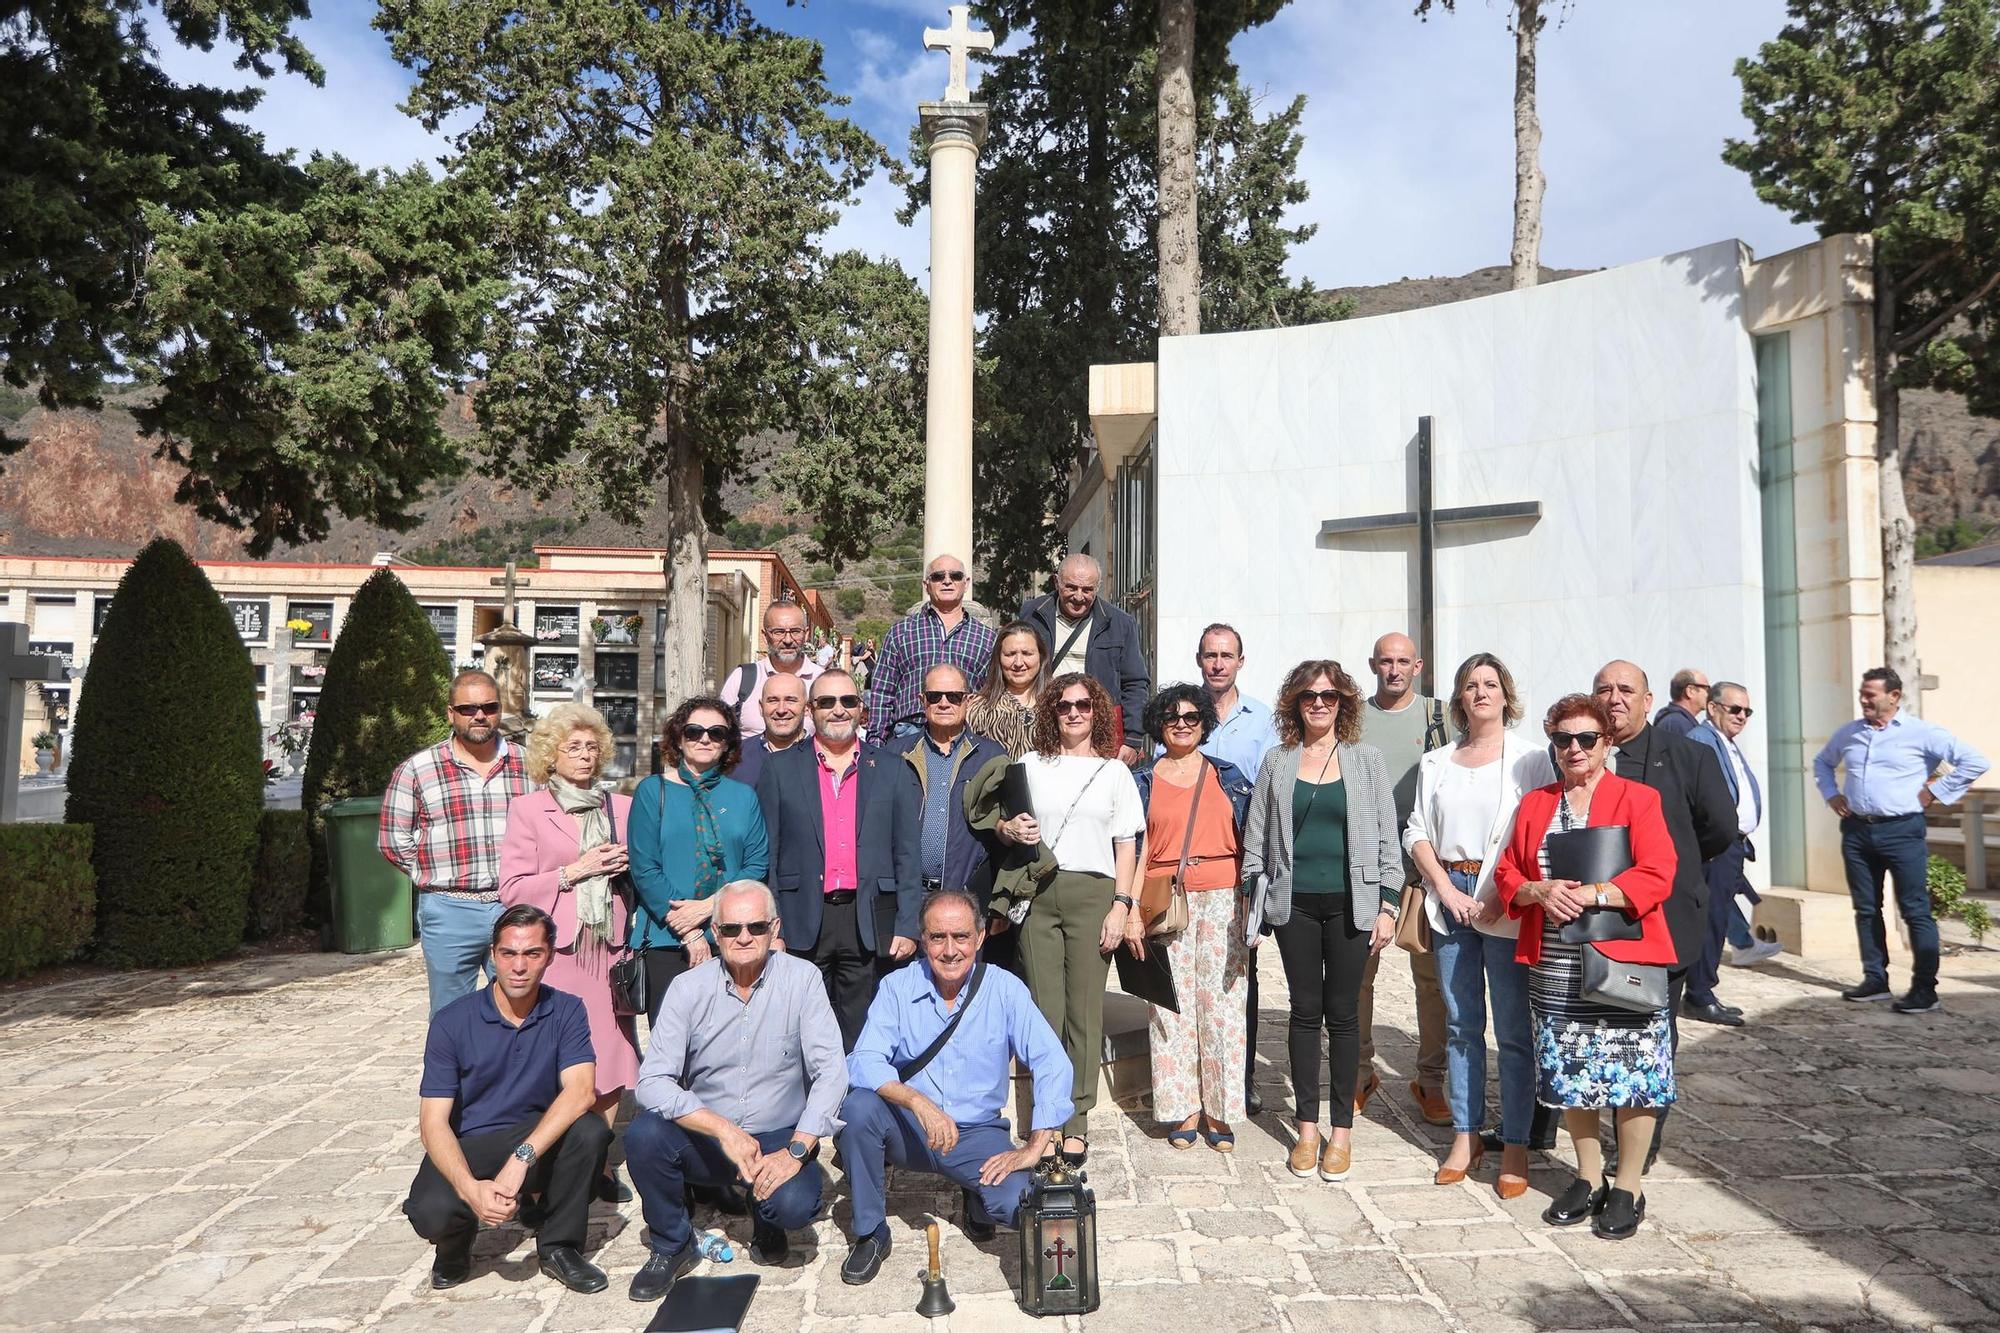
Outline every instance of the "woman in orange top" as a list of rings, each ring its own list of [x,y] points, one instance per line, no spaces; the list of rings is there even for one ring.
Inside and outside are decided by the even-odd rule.
[[[1616,962],[1673,966],[1676,956],[1662,908],[1672,889],[1677,857],[1655,790],[1605,771],[1611,745],[1611,720],[1603,703],[1591,696],[1572,693],[1550,707],[1543,723],[1555,753],[1559,782],[1524,794],[1516,814],[1512,837],[1496,869],[1495,882],[1510,915],[1522,921],[1516,960],[1530,965],[1530,1005],[1540,1104],[1562,1108],[1578,1164],[1578,1178],[1542,1215],[1551,1225],[1568,1226],[1592,1219],[1595,1235],[1623,1240],[1635,1232],[1644,1214],[1641,1174],[1659,1110],[1676,1100],[1672,1040],[1665,1008],[1644,1013],[1582,998],[1582,949],[1594,948]],[[1634,865],[1607,883],[1585,884],[1549,877],[1546,841],[1554,831],[1625,825]],[[1561,941],[1560,927],[1592,908],[1613,908],[1639,923],[1641,939],[1582,945]],[[1600,1110],[1613,1107],[1620,1157],[1615,1183],[1606,1185],[1599,1133]]]
[[[1162,690],[1149,704],[1144,719],[1146,734],[1166,752],[1134,777],[1148,815],[1142,859],[1146,881],[1171,880],[1187,847],[1188,928],[1166,939],[1146,940],[1139,912],[1127,913],[1126,946],[1141,956],[1147,947],[1166,947],[1181,1012],[1152,1006],[1150,1045],[1154,1118],[1173,1127],[1167,1137],[1174,1148],[1191,1148],[1198,1133],[1218,1152],[1234,1151],[1233,1122],[1245,1115],[1246,991],[1250,953],[1245,940],[1245,900],[1240,890],[1241,825],[1254,784],[1232,764],[1207,758],[1198,749],[1219,724],[1211,696],[1200,686],[1179,683]]]

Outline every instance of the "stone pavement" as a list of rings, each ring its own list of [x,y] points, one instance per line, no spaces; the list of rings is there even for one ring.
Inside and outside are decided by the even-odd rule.
[[[1914,1019],[1836,999],[1837,972],[1789,964],[1726,975],[1724,995],[1747,1008],[1752,1026],[1733,1032],[1691,1025],[1667,1156],[1649,1183],[1650,1216],[1637,1238],[1619,1245],[1544,1227],[1536,1215],[1569,1177],[1559,1157],[1538,1163],[1529,1195],[1503,1205],[1491,1191],[1491,1169],[1456,1187],[1429,1183],[1442,1132],[1416,1122],[1402,1088],[1413,1052],[1408,968],[1385,965],[1377,1012],[1385,1088],[1358,1129],[1355,1173],[1340,1187],[1296,1181],[1285,1172],[1282,976],[1266,957],[1263,1086],[1274,1113],[1240,1131],[1237,1155],[1174,1151],[1128,1116],[1100,1109],[1090,1174],[1100,1205],[1104,1308],[1075,1325],[1093,1330],[1401,1330],[2000,1327],[2000,953],[1948,959],[1944,1014]],[[512,1226],[482,1236],[476,1280],[443,1296],[427,1291],[428,1254],[398,1212],[420,1151],[413,1121],[424,1006],[419,960],[408,953],[367,958],[309,955],[254,958],[187,973],[94,977],[0,995],[0,1327],[90,1330],[460,1329],[496,1333],[640,1328],[646,1314],[622,1295],[641,1254],[636,1205],[598,1209],[592,1235],[614,1287],[598,1297],[574,1297],[538,1274],[531,1244]],[[847,1203],[836,1187],[833,1211],[781,1269],[766,1270],[750,1326],[760,1330],[917,1329],[918,1224],[928,1207],[947,1215],[946,1267],[960,1331],[1032,1327],[1011,1303],[1013,1233],[977,1250],[956,1231],[956,1193],[901,1188],[892,1201],[896,1250],[875,1283],[855,1290],[838,1282]],[[736,1272],[752,1270],[738,1219]]]

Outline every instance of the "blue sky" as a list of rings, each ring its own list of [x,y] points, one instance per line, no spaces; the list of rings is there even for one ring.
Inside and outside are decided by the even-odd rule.
[[[1455,273],[1507,262],[1512,200],[1512,48],[1504,0],[1461,0],[1459,13],[1418,22],[1410,0],[1294,0],[1275,22],[1239,38],[1234,51],[1249,85],[1276,106],[1300,92],[1308,96],[1302,169],[1313,195],[1295,214],[1321,228],[1293,259],[1294,274],[1333,287]],[[1777,33],[1784,20],[1782,0],[1582,0],[1541,39],[1540,92],[1546,196],[1543,263],[1559,267],[1607,267],[1735,236],[1764,256],[1810,240],[1810,231],[1756,200],[1746,178],[1718,159],[1725,137],[1745,132],[1731,63]],[[275,147],[336,150],[365,163],[398,166],[436,157],[445,147],[396,109],[410,81],[370,24],[370,0],[319,3],[303,34],[328,71],[323,90],[289,77],[274,80],[251,120]],[[945,24],[944,0],[753,0],[763,21],[819,39],[826,47],[829,80],[853,102],[848,112],[895,153],[903,151],[918,100],[941,94],[946,57],[922,49],[921,29]],[[831,241],[896,258],[922,281],[927,252],[926,219],[902,228],[894,218],[899,193],[878,179],[849,208]],[[162,60],[178,76],[234,85],[244,80],[223,54],[167,49]]]

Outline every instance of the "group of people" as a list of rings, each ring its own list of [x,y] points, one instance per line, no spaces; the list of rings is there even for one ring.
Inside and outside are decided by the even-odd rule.
[[[1230,625],[1209,625],[1195,646],[1200,682],[1154,689],[1132,617],[1099,596],[1099,569],[1080,555],[998,631],[969,615],[964,563],[942,555],[926,570],[926,603],[886,635],[867,683],[804,656],[804,614],[782,603],[765,613],[766,654],[676,710],[662,734],[662,767],[626,799],[598,787],[611,739],[601,717],[581,704],[553,709],[520,748],[498,735],[498,690],[476,670],[453,682],[450,738],[399,767],[385,802],[381,849],[416,881],[432,1013],[422,1092],[425,1159],[405,1211],[437,1249],[433,1285],[463,1281],[476,1225],[517,1217],[535,1229],[545,1270],[579,1291],[607,1285],[580,1251],[589,1200],[632,1197],[605,1165],[621,1100],[635,1099],[624,1155],[646,1219],[649,1256],[629,1294],[653,1301],[698,1259],[687,1211],[697,1201],[752,1214],[752,1258],[774,1262],[822,1204],[826,1139],[837,1144],[854,1211],[844,1281],[869,1282],[891,1248],[882,1195],[886,1164],[943,1175],[961,1187],[968,1235],[1013,1223],[1038,1161],[1088,1162],[1111,958],[1165,951],[1179,1002],[1151,1013],[1152,1111],[1172,1147],[1234,1151],[1236,1124],[1259,1111],[1255,950],[1272,939],[1288,984],[1294,1175],[1336,1182],[1353,1167],[1353,1122],[1381,1086],[1369,1040],[1375,970],[1393,941],[1412,962],[1420,1048],[1410,1094],[1426,1120],[1455,1131],[1435,1179],[1455,1184],[1497,1151],[1500,1197],[1525,1193],[1530,1147],[1552,1147],[1558,1115],[1574,1141],[1578,1174],[1543,1217],[1621,1240],[1644,1218],[1643,1179],[1676,1093],[1678,1018],[1741,1023],[1713,992],[1725,939],[1749,962],[1768,953],[1737,926],[1762,795],[1736,741],[1752,714],[1746,688],[1683,671],[1657,718],[1644,671],[1618,660],[1545,711],[1539,743],[1514,730],[1523,710],[1510,670],[1490,653],[1467,658],[1443,700],[1418,693],[1424,665],[1405,634],[1384,634],[1368,656],[1369,693],[1334,659],[1299,662],[1269,708],[1237,690],[1245,645]],[[1959,795],[1985,763],[1935,729],[1897,716],[1894,675],[1868,673],[1860,722],[1836,735],[1815,770],[1842,821],[1868,973],[1848,999],[1887,995],[1880,909],[1882,867],[1894,875],[1918,956],[1906,1012],[1935,1008],[1936,934],[1907,884],[1910,810]],[[1630,864],[1591,883],[1556,876],[1548,848],[1556,834],[1623,825]],[[1010,1061],[1032,1074],[1032,1108],[1018,1145],[1005,1115]],[[1499,1126],[1487,1133],[1488,1020],[1498,1052]],[[1615,1160],[1600,1152],[1599,1116],[1614,1116]]]

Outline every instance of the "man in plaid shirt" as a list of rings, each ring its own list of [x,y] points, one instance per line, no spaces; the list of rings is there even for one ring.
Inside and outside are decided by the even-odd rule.
[[[491,976],[490,950],[493,926],[500,913],[498,864],[509,801],[531,790],[522,751],[499,735],[500,702],[494,677],[472,669],[456,676],[449,691],[451,737],[406,759],[393,771],[384,800],[378,844],[384,857],[409,874],[418,892],[417,918],[428,978],[430,1013],[476,989],[482,968]]]
[[[925,578],[926,604],[891,627],[870,670],[867,691],[868,738],[875,744],[885,744],[893,737],[923,730],[922,681],[932,666],[952,664],[963,672],[969,689],[977,691],[984,683],[997,637],[993,630],[967,613],[965,606],[971,586],[962,560],[943,553],[930,561]]]

